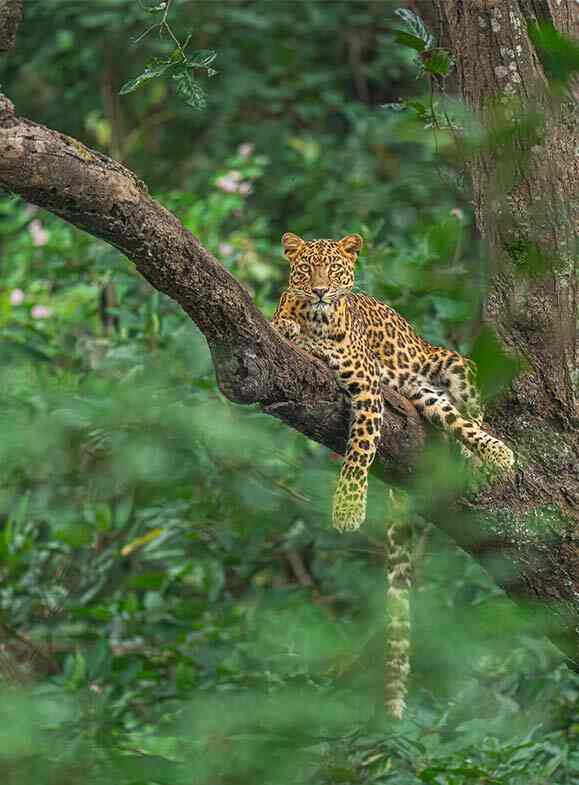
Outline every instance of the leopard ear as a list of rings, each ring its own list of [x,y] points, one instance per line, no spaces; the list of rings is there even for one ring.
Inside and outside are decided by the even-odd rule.
[[[358,234],[353,234],[343,237],[339,242],[340,247],[348,254],[351,255],[357,255],[361,249],[363,245],[363,238]]]
[[[295,234],[287,232],[282,236],[281,240],[286,256],[293,255],[304,244],[304,240]]]

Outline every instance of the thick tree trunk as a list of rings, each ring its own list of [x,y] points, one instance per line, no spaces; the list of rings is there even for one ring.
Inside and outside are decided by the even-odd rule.
[[[551,540],[541,556],[541,569],[525,578],[529,593],[565,603],[576,624],[579,565],[576,523],[579,507],[579,457],[577,395],[577,272],[579,213],[579,157],[577,153],[579,122],[574,94],[554,96],[549,90],[548,81],[528,33],[528,25],[553,25],[563,35],[579,36],[579,10],[574,0],[492,0],[436,0],[436,8],[443,32],[443,44],[450,49],[456,64],[459,92],[488,138],[475,155],[467,156],[465,164],[470,178],[477,224],[492,260],[491,283],[485,310],[486,321],[497,332],[506,349],[521,357],[525,367],[494,414],[493,425],[516,445],[524,468],[511,508],[519,520],[549,526]]]
[[[529,361],[534,379],[533,401],[565,428],[576,423],[577,412],[573,380],[577,365],[576,327],[577,311],[577,240],[579,229],[579,157],[576,150],[579,137],[579,118],[573,97],[555,99],[548,91],[545,75],[526,30],[529,22],[555,23],[562,33],[579,35],[579,11],[574,1],[553,3],[553,17],[547,3],[511,0],[499,2],[441,2],[437,3],[445,20],[448,41],[456,61],[460,90],[467,105],[477,114],[490,139],[495,131],[506,140],[488,147],[467,161],[478,228],[488,244],[490,253],[495,262],[495,275],[486,310],[487,320],[494,325],[506,344]],[[530,387],[519,384],[519,399],[528,407]],[[531,11],[538,7],[539,20]]]
[[[117,247],[133,261],[143,276],[156,288],[176,300],[204,334],[211,351],[220,388],[233,401],[260,404],[263,410],[334,450],[344,451],[350,408],[327,368],[276,335],[242,288],[177,220],[148,196],[145,186],[126,168],[69,137],[18,117],[8,99],[0,95],[0,185]],[[427,502],[428,516],[485,565],[512,597],[525,600],[556,600],[546,615],[537,614],[537,626],[549,633],[574,657],[579,649],[579,537],[576,533],[579,492],[579,457],[574,433],[568,372],[560,369],[561,352],[547,368],[542,361],[559,313],[564,316],[573,305],[565,301],[565,311],[553,310],[556,293],[553,282],[529,285],[517,296],[535,303],[535,288],[551,308],[536,324],[536,336],[509,319],[513,304],[499,288],[510,268],[505,265],[498,275],[488,313],[495,311],[500,331],[509,345],[521,349],[522,340],[532,369],[516,385],[491,422],[500,436],[507,433],[528,458],[516,483],[497,486],[474,498],[452,501],[443,493]],[[414,459],[424,440],[424,427],[410,403],[385,389],[387,408],[379,455],[389,475],[404,479],[412,475]],[[457,9],[467,4],[444,2],[447,24],[478,25],[478,18]],[[535,428],[545,439],[538,450],[528,447],[527,433]],[[550,527],[539,525],[545,517],[543,507],[554,504]],[[484,234],[490,221],[476,203]],[[555,396],[550,387],[562,380],[566,383]],[[493,165],[481,156],[480,169]],[[486,204],[481,181],[480,204]],[[556,466],[557,482],[551,480]]]

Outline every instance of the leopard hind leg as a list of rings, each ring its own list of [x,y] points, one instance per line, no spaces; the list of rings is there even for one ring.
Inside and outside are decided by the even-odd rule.
[[[476,381],[476,366],[471,360],[449,350],[440,350],[439,370],[437,381],[446,391],[451,401],[463,416],[481,426],[484,418],[484,413]],[[480,466],[481,460],[463,442],[460,450],[464,458]]]
[[[485,463],[493,465],[502,474],[512,475],[514,463],[514,455],[508,446],[482,429],[476,420],[464,417],[446,392],[426,383],[414,382],[406,385],[403,393],[412,401],[416,408],[426,419],[450,433],[469,450],[473,452]]]
[[[438,375],[439,382],[446,390],[449,397],[461,414],[480,425],[483,421],[484,413],[476,381],[476,366],[471,360],[463,357],[456,352],[446,351],[440,359],[440,369]]]

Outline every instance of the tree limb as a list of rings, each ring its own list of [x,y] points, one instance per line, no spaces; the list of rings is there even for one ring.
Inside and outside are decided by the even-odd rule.
[[[210,348],[220,389],[232,402],[260,404],[263,410],[334,450],[343,452],[346,440],[349,404],[326,365],[293,347],[273,330],[242,286],[200,244],[174,216],[150,197],[144,184],[120,164],[65,135],[16,116],[9,100],[0,96],[0,186],[21,196],[121,250],[153,286],[178,302],[203,333]],[[390,390],[383,391],[390,404],[385,421],[379,455],[396,474],[408,474],[411,455],[423,444],[423,427],[412,405]]]

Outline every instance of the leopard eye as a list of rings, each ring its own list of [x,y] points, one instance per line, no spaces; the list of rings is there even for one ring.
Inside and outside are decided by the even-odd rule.
[[[309,272],[309,265],[307,264],[300,264],[297,266],[297,270],[302,273],[306,273]]]
[[[329,270],[330,274],[336,274],[340,272],[341,266],[337,264],[332,264],[329,266]]]

